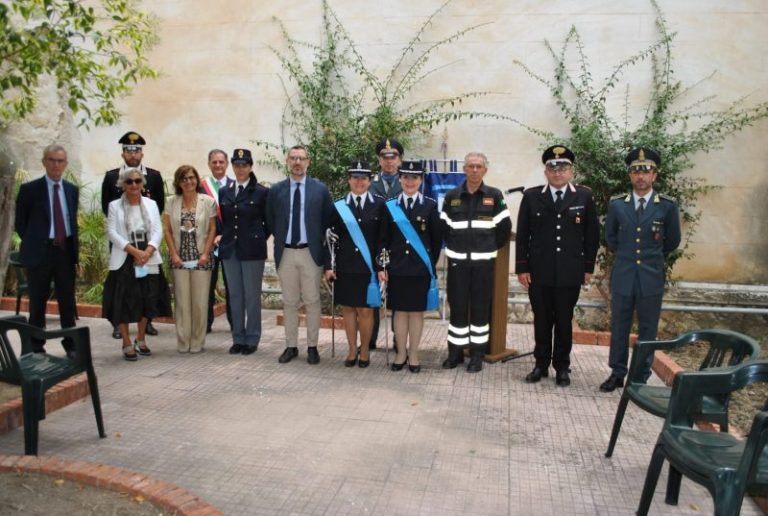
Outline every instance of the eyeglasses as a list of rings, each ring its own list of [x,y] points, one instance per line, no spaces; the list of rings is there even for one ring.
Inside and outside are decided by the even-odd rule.
[[[133,178],[128,178],[123,181],[124,184],[128,186],[133,185],[133,184],[140,185],[144,182],[142,178],[138,178],[132,179]]]
[[[547,172],[558,173],[563,173],[570,169],[571,165],[567,163],[559,163],[557,164],[545,164],[545,168]]]
[[[287,161],[301,162],[305,161],[309,159],[308,157],[298,156],[289,156]]]
[[[193,175],[191,176],[184,176],[180,178],[180,182],[184,182],[195,181],[198,179]]]

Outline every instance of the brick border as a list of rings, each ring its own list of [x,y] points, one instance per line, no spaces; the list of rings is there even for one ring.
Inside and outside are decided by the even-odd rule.
[[[82,373],[65,380],[54,386],[46,392],[45,399],[45,409],[47,414],[76,402],[89,396],[90,392],[86,374]],[[0,435],[7,433],[14,429],[23,425],[23,409],[22,400],[19,398],[0,404]]]
[[[146,500],[175,515],[196,516],[219,516],[222,512],[192,493],[175,485],[156,479],[144,474],[108,465],[71,460],[56,456],[25,456],[0,454],[0,473],[12,472],[21,473],[37,473],[65,479],[100,489],[106,489],[132,496],[141,496]]]

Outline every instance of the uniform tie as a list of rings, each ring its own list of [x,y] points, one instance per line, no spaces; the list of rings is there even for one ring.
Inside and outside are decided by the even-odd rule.
[[[559,189],[556,193],[555,207],[556,211],[559,211],[561,206],[562,206],[562,200],[563,192]]]
[[[357,211],[359,216],[363,216],[362,215],[361,196],[356,196],[356,205]]]
[[[407,209],[409,213],[410,213],[413,207],[413,198],[408,198],[407,201]]]
[[[243,185],[238,185],[237,196],[241,195],[243,191],[244,188]]]
[[[642,217],[644,213],[646,199],[644,198],[640,198],[638,202],[638,207],[636,211],[638,216],[638,217]]]
[[[66,243],[66,231],[64,221],[63,212],[59,196],[60,186],[59,182],[53,185],[53,212],[54,234],[54,244],[59,247],[64,247]]]
[[[301,192],[300,194],[301,183],[296,183],[292,204],[291,229],[291,245],[297,245],[300,243],[301,233],[300,229],[301,205]]]

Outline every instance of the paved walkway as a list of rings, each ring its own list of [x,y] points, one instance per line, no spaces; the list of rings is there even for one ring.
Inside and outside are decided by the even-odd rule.
[[[634,515],[652,448],[662,421],[630,406],[613,459],[603,457],[619,393],[601,394],[596,387],[607,375],[607,347],[574,346],[571,388],[556,388],[552,377],[532,386],[522,380],[532,366],[532,357],[486,366],[480,374],[468,374],[461,368],[445,372],[439,366],[447,352],[444,344],[448,325],[434,320],[426,325],[421,374],[386,369],[384,352],[373,352],[369,369],[343,368],[346,343],[338,330],[336,360],[331,359],[331,331],[321,330],[321,364],[307,365],[305,348],[291,364],[279,365],[277,359],[283,349],[283,329],[274,325],[276,312],[264,311],[264,335],[258,352],[248,357],[227,355],[230,340],[224,316],[217,319],[203,355],[181,355],[176,352],[173,326],[158,325],[161,335],[150,342],[154,355],[134,363],[124,361],[106,320],[84,319],[80,323],[90,325],[108,438],[99,440],[89,399],[53,413],[41,425],[40,453],[114,465],[146,473],[191,490],[227,514],[258,515],[280,514],[527,515]],[[712,514],[712,501],[704,489],[684,479],[678,507],[663,504],[664,473],[655,496],[651,514]],[[532,326],[509,325],[509,343],[525,352],[532,349]],[[23,453],[23,432],[20,428],[0,438],[1,453]],[[743,514],[760,514],[750,500],[745,502]],[[52,353],[61,353],[58,344],[48,344]]]

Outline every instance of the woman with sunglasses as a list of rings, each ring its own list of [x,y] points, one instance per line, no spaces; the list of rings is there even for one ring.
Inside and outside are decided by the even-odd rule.
[[[212,252],[213,244],[216,234],[216,212],[214,199],[202,192],[199,175],[195,168],[189,165],[182,165],[175,171],[173,185],[176,196],[169,198],[163,218],[164,234],[170,257],[174,286],[177,351],[181,353],[198,353],[203,351],[206,334],[208,299],[211,272],[213,265]]]
[[[171,315],[168,285],[161,271],[162,258],[158,251],[163,234],[159,211],[155,201],[141,195],[144,177],[140,170],[131,167],[120,174],[118,182],[123,191],[121,197],[111,202],[108,207],[107,228],[108,237],[112,244],[109,265],[109,272],[105,283],[103,297],[103,314],[120,332],[122,340],[122,349],[124,360],[137,361],[138,355],[149,356],[151,352],[145,341],[145,332],[148,319]],[[136,339],[131,343],[128,323],[138,323],[138,333]]]

